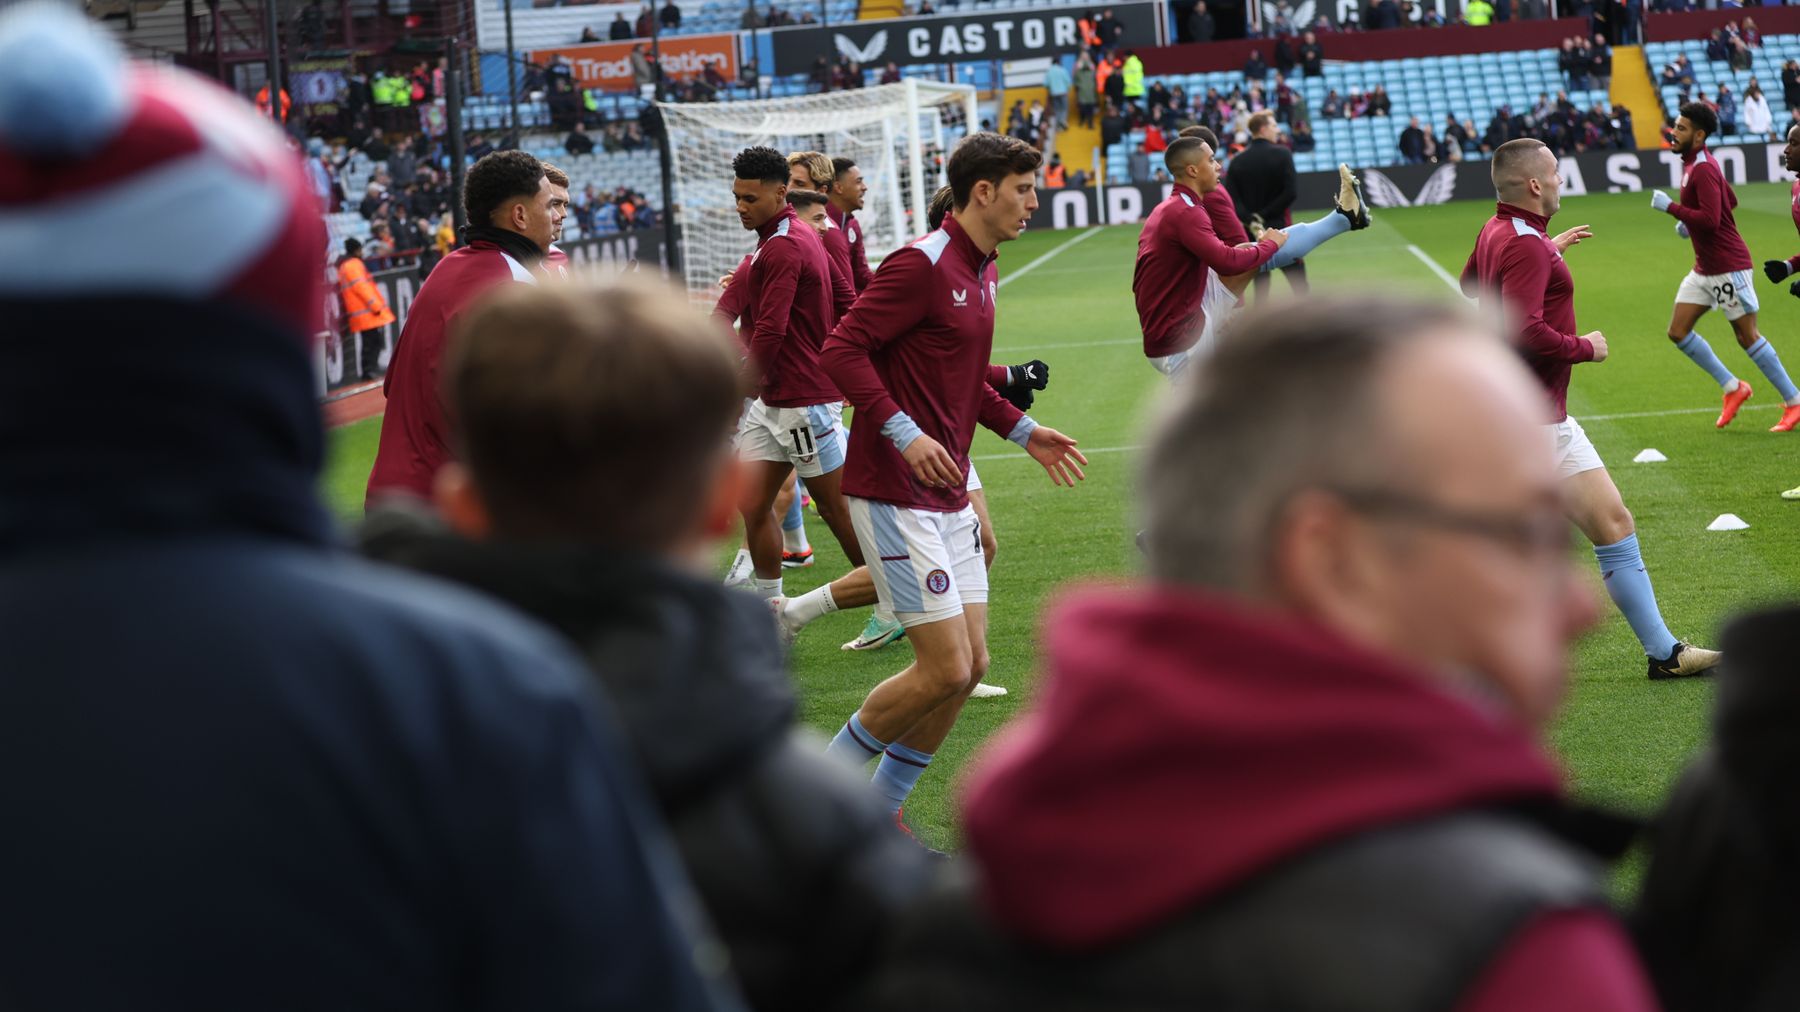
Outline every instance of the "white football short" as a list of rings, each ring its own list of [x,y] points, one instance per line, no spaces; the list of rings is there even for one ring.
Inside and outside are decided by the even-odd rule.
[[[1584,472],[1604,468],[1604,463],[1579,422],[1574,417],[1567,417],[1564,421],[1545,426],[1552,440],[1560,478],[1568,478]]]
[[[1759,312],[1759,304],[1754,288],[1753,271],[1741,270],[1729,274],[1703,275],[1690,271],[1681,282],[1675,301],[1684,304],[1700,305],[1708,308],[1721,310],[1728,321],[1733,321],[1747,314]]]
[[[788,408],[771,408],[758,398],[749,403],[740,420],[736,441],[740,458],[747,461],[791,462],[801,478],[816,478],[839,469],[843,465],[845,443],[842,437],[842,403],[834,403]]]
[[[966,491],[971,492],[981,491],[983,487],[973,462],[971,461],[968,471],[965,485]]]
[[[870,570],[880,601],[891,609],[903,628],[947,620],[961,614],[966,604],[985,604],[988,599],[988,578],[981,543],[979,521],[971,505],[953,513],[918,509],[846,496],[852,523]]]
[[[1215,346],[1219,330],[1235,315],[1239,305],[1239,297],[1229,289],[1214,270],[1207,268],[1206,285],[1202,298],[1202,310],[1205,319],[1198,338],[1189,348],[1173,354],[1149,360],[1152,367],[1174,381],[1184,370],[1209,354]]]

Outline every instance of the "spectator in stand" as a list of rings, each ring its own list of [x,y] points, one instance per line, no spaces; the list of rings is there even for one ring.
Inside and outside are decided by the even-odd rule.
[[[1441,138],[1446,145],[1461,148],[1468,144],[1470,137],[1470,132],[1462,125],[1457,122],[1453,114],[1447,114],[1442,129]]]
[[[702,981],[695,957],[717,943],[685,931],[691,899],[606,706],[571,653],[542,628],[481,597],[348,558],[318,497],[326,448],[310,351],[324,322],[326,229],[281,136],[240,101],[181,70],[132,66],[108,35],[63,4],[0,14],[0,95],[34,95],[29,117],[0,115],[0,201],[11,223],[73,203],[87,210],[128,209],[138,228],[110,237],[113,255],[72,264],[14,228],[0,244],[0,305],[9,335],[55,333],[65,341],[0,341],[0,541],[7,545],[0,573],[0,803],[7,816],[0,871],[5,916],[0,983],[7,1009],[737,1009],[716,968]],[[239,221],[225,258],[193,226],[220,217]],[[76,346],[84,350],[79,384],[45,384]],[[159,187],[173,159],[185,172],[227,185]],[[77,409],[79,424],[44,424]]]
[[[641,7],[639,15],[634,24],[634,38],[649,38],[655,34],[655,16],[651,3],[644,3]]]
[[[1558,67],[1571,89],[1585,90],[1588,67],[1578,54],[1577,39],[1573,37],[1565,37],[1562,42],[1558,55]]]
[[[364,246],[364,258],[379,270],[391,266],[390,262],[396,251],[389,226],[383,219],[372,224],[369,241]]]
[[[1205,0],[1197,0],[1187,19],[1187,30],[1193,43],[1207,43],[1213,41],[1216,33],[1215,19],[1208,9]]]
[[[476,162],[487,155],[493,153],[496,149],[483,134],[471,134],[469,143],[465,156],[470,163]]]
[[[1290,124],[1289,130],[1292,148],[1297,153],[1306,153],[1315,150],[1316,143],[1308,121],[1298,121]]]
[[[546,623],[584,655],[594,682],[619,704],[621,730],[671,826],[680,854],[754,1009],[821,1010],[857,986],[933,873],[926,851],[897,830],[877,796],[795,727],[797,700],[766,602],[720,585],[692,563],[733,529],[740,470],[727,433],[741,409],[738,343],[679,295],[645,284],[514,286],[471,313],[445,360],[443,390],[463,455],[437,487],[443,524],[417,510],[371,517],[362,542],[367,554],[491,595]],[[627,491],[616,481],[619,474],[637,474]]]
[[[1800,710],[1792,668],[1800,611],[1790,606],[1736,620],[1726,629],[1721,646],[1730,651],[1731,665],[1720,676],[1712,714],[1712,742],[1689,765],[1656,818],[1649,859],[1633,922],[1665,1012],[1739,1012],[1800,1008],[1800,986],[1794,978],[1795,939],[1800,936],[1800,918],[1789,898],[1800,867],[1800,809],[1793,804],[1792,783],[1800,759],[1791,730]]]
[[[596,43],[602,41],[596,32],[592,25],[584,26],[578,41],[583,44],[590,43]]]
[[[1491,24],[1495,16],[1495,7],[1487,0],[1471,0],[1464,6],[1463,19],[1464,24],[1474,27],[1482,27]]]
[[[658,74],[650,59],[648,48],[645,44],[640,43],[632,48],[629,60],[634,82],[641,98],[648,100],[656,98],[656,85]]]
[[[1105,64],[1105,75],[1102,85],[1107,101],[1107,115],[1123,115],[1126,105],[1124,76],[1121,69],[1122,60],[1115,56],[1108,59]]]
[[[1349,99],[1346,104],[1346,116],[1353,119],[1366,117],[1369,113],[1370,103],[1370,97],[1365,95],[1360,88],[1353,88]]]
[[[1401,25],[1401,15],[1400,8],[1396,0],[1377,0],[1369,5],[1367,17],[1368,21],[1367,29],[1374,31],[1398,29]]]
[[[884,67],[879,79],[880,84],[894,84],[903,82],[903,76],[896,62],[890,61]]]
[[[859,89],[865,87],[865,74],[859,62],[855,61],[847,61],[845,68],[846,89]]]
[[[1596,34],[1589,49],[1588,62],[1589,76],[1592,82],[1592,87],[1601,91],[1609,91],[1612,74],[1612,50],[1604,35]]]
[[[1112,9],[1108,8],[1102,12],[1098,28],[1106,51],[1115,51],[1122,44],[1125,33],[1125,26],[1116,18]]]
[[[1252,47],[1243,69],[1244,80],[1252,82],[1264,82],[1267,78],[1269,69],[1259,48]]]
[[[1738,103],[1728,84],[1721,81],[1714,103],[1720,127],[1720,142],[1724,142],[1737,132]]]
[[[1323,50],[1314,31],[1310,30],[1303,33],[1298,55],[1303,76],[1310,77],[1318,77],[1323,75]]]
[[[681,28],[683,15],[681,10],[674,0],[668,0],[659,12],[658,19],[660,27],[666,31],[675,32]]]
[[[1553,462],[1543,450],[1544,393],[1488,324],[1444,305],[1310,298],[1238,316],[1153,437],[1144,469],[1146,583],[1066,594],[1043,622],[1043,674],[1031,706],[967,768],[961,798],[968,879],[942,888],[918,910],[873,986],[869,1012],[940,1007],[948,994],[967,1009],[1396,1009],[1650,1011],[1656,1007],[1643,967],[1606,900],[1599,845],[1583,833],[1546,739],[1574,639],[1598,618],[1593,592],[1572,566]],[[1503,516],[1511,533],[1502,549],[1487,522]]]
[[[1762,44],[1762,37],[1753,19],[1747,17],[1741,22],[1740,36],[1745,45],[1751,48],[1760,48]]]
[[[1741,109],[1744,131],[1755,138],[1766,140],[1771,139],[1774,121],[1772,112],[1758,84],[1753,79],[1746,90]]]
[[[402,134],[395,142],[387,162],[389,174],[396,183],[403,186],[416,181],[418,173],[418,160],[414,150],[414,141],[412,135]]]
[[[631,24],[627,21],[622,11],[615,13],[614,19],[609,28],[609,38],[613,41],[627,41],[633,37]]]
[[[1730,46],[1725,37],[1722,29],[1716,28],[1710,32],[1705,48],[1705,55],[1709,61],[1720,62],[1728,60],[1730,55]]]
[[[1734,34],[1730,41],[1730,52],[1729,61],[1733,69],[1740,71],[1749,71],[1754,63],[1754,55],[1752,50],[1744,40]]]
[[[577,122],[565,140],[564,145],[565,151],[571,155],[577,156],[589,154],[594,150],[595,146],[593,139],[587,134],[585,127],[581,122]]]
[[[378,183],[372,181],[367,185],[364,197],[360,203],[358,209],[361,216],[366,220],[372,221],[380,217],[385,217],[387,198],[384,188]]]
[[[386,223],[396,252],[415,255],[426,245],[426,239],[417,219],[412,216],[409,208],[402,202],[396,202]]]
[[[1053,58],[1045,73],[1045,86],[1050,105],[1050,114],[1058,130],[1068,128],[1069,95],[1072,85],[1070,74],[1064,66],[1061,58]]]
[[[1095,66],[1088,52],[1084,50],[1077,55],[1073,81],[1073,92],[1080,124],[1083,129],[1093,128],[1098,108],[1099,94]]]
[[[1440,162],[1441,148],[1431,126],[1425,124],[1422,128],[1423,137],[1422,144],[1423,162],[1434,164]]]
[[[1425,161],[1424,134],[1416,117],[1412,117],[1407,127],[1400,133],[1397,148],[1405,164],[1420,164]]]
[[[1391,116],[1392,106],[1391,99],[1384,86],[1378,84],[1374,88],[1369,98],[1369,106],[1367,114],[1371,116]]]
[[[1621,150],[1632,150],[1637,147],[1632,118],[1630,111],[1622,105],[1613,105],[1611,123],[1615,140],[1615,146]]]
[[[1327,119],[1347,118],[1345,104],[1335,89],[1331,89],[1328,93],[1321,106],[1320,115]]]
[[[311,137],[307,142],[304,165],[307,187],[322,210],[329,212],[335,208],[337,184],[321,139]]]

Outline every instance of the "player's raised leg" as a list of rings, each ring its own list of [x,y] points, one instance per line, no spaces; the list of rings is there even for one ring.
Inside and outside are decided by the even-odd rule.
[[[1800,420],[1800,391],[1790,378],[1775,348],[1758,330],[1758,320],[1750,272],[1744,271],[1742,281],[1744,286],[1739,297],[1740,303],[1747,303],[1747,311],[1731,321],[1739,345],[1783,399],[1784,408],[1781,417],[1769,430],[1775,432],[1790,432]]]
[[[1340,187],[1334,210],[1317,220],[1284,226],[1287,242],[1261,270],[1265,273],[1284,268],[1303,258],[1331,239],[1351,231],[1367,228],[1371,221],[1367,203],[1363,197],[1359,181],[1347,165],[1339,164]]]
[[[1668,629],[1661,615],[1650,578],[1642,558],[1633,520],[1608,472],[1600,464],[1579,424],[1572,419],[1562,424],[1573,429],[1559,433],[1559,452],[1565,453],[1563,469],[1585,468],[1563,479],[1569,517],[1591,542],[1607,592],[1627,621],[1646,653],[1650,679],[1661,679],[1704,674],[1719,663],[1720,654],[1681,642]]]

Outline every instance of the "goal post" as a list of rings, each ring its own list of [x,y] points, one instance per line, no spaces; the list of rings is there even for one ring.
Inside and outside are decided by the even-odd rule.
[[[668,135],[675,219],[678,225],[683,280],[692,299],[709,304],[718,296],[718,280],[755,247],[755,237],[738,222],[732,190],[732,158],[745,147],[764,145],[784,153],[809,149],[855,160],[869,189],[857,218],[870,259],[877,259],[923,233],[928,201],[943,179],[943,163],[951,145],[979,120],[974,87],[910,78],[900,83],[788,98],[716,103],[658,103]]]

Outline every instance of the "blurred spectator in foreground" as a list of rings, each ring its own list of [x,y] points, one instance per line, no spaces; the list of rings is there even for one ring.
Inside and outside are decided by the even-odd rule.
[[[1726,629],[1721,646],[1731,661],[1720,676],[1713,717],[1713,742],[1688,768],[1659,815],[1634,923],[1661,999],[1667,1012],[1749,1012],[1800,1007],[1800,909],[1791,901],[1800,885],[1800,811],[1793,799],[1794,772],[1800,768],[1800,741],[1792,731],[1800,717],[1800,686],[1792,676],[1800,609],[1789,607],[1740,620]]]
[[[1543,452],[1543,392],[1502,341],[1459,308],[1371,299],[1312,299],[1241,315],[1168,413],[1142,469],[1148,585],[1070,593],[1044,617],[1043,670],[1033,708],[994,738],[969,770],[963,803],[966,877],[928,898],[857,1008],[1203,1008],[1652,1012],[1649,983],[1598,877],[1595,847],[1614,857],[1627,841],[1573,815],[1542,736],[1566,688],[1568,648],[1598,618],[1597,599],[1572,560],[1554,460]],[[1337,392],[1319,416],[1320,383]],[[1453,411],[1466,425],[1432,425]]]
[[[737,344],[677,294],[645,285],[515,287],[471,315],[445,360],[445,392],[462,457],[437,484],[447,531],[416,510],[372,514],[363,535],[369,554],[492,594],[557,629],[588,658],[593,675],[620,707],[622,728],[663,809],[692,878],[755,1008],[799,1011],[839,1007],[844,993],[864,976],[900,913],[924,891],[928,859],[926,851],[899,830],[866,783],[822,754],[817,742],[795,732],[796,703],[777,632],[764,601],[721,586],[711,576],[710,556],[736,526],[739,465],[728,436],[741,407]],[[618,474],[641,476],[623,488]],[[546,373],[568,381],[547,387]]]
[[[73,207],[131,227],[106,237],[114,258],[48,257],[36,229],[0,229],[0,307],[12,335],[54,332],[84,350],[77,384],[42,382],[70,352],[56,341],[0,340],[0,657],[0,801],[8,820],[0,842],[0,1003],[10,1010],[735,1008],[694,966],[711,943],[682,929],[692,901],[610,720],[575,658],[546,630],[470,593],[358,562],[337,549],[317,489],[325,449],[309,346],[323,326],[325,227],[282,138],[236,97],[183,71],[128,67],[111,39],[64,5],[38,4],[0,12],[0,97],[36,96],[29,106],[0,100],[0,197],[8,226]],[[45,426],[52,411],[80,422]],[[162,185],[175,164],[184,185]]]

